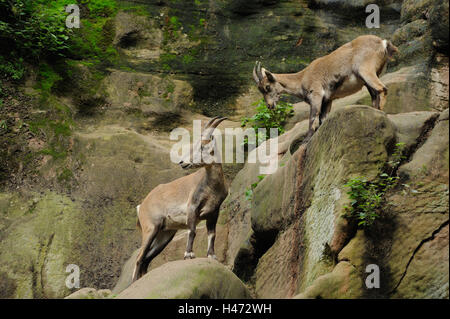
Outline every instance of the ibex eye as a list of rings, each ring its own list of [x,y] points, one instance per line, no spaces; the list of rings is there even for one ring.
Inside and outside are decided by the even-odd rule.
[[[266,91],[269,92],[270,92],[270,86],[266,86]]]

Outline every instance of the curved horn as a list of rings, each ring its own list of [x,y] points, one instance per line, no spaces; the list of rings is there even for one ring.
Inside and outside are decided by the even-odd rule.
[[[227,117],[222,117],[220,118],[213,123],[210,127],[215,129],[221,122],[227,119]]]
[[[222,117],[218,119],[216,119],[214,123],[210,125],[209,129],[206,135],[206,138],[209,139],[217,126],[223,121],[227,119],[227,117]]]
[[[253,70],[253,78],[257,85],[258,83],[259,85],[260,79],[257,74],[256,67],[257,69],[257,62],[256,62],[254,67]]]
[[[261,63],[259,62],[257,62],[257,66],[256,71],[257,75],[260,80],[260,82],[263,78],[264,77],[261,70]]]
[[[208,121],[206,125],[205,125],[203,129],[205,130],[206,129],[209,127],[210,127],[210,126],[215,120],[219,118],[219,116],[216,116],[214,117]]]

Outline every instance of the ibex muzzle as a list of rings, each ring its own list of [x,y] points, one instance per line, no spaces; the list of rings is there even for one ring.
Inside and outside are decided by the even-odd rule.
[[[253,70],[253,77],[258,86],[259,91],[263,94],[264,98],[269,109],[273,109],[278,101],[283,90],[282,86],[277,82],[275,78],[270,72],[263,68],[261,68],[261,63],[257,61]]]

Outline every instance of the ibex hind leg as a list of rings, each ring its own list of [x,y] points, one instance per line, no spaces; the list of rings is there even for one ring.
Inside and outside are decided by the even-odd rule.
[[[143,260],[144,258],[147,254],[153,241],[156,237],[159,230],[159,227],[151,226],[151,230],[150,228],[149,231],[144,234],[147,234],[143,236],[141,248],[136,260],[135,267],[133,273],[132,280],[133,282],[141,277],[145,271],[143,268]]]
[[[176,230],[171,230],[169,231],[160,231],[157,235],[155,239],[153,241],[148,252],[143,259],[142,264],[142,268],[145,275],[145,273],[150,263],[170,242],[176,234]]]
[[[328,100],[324,99],[322,102],[322,104],[319,117],[319,121],[320,125],[321,125],[330,111],[332,106],[332,100]]]

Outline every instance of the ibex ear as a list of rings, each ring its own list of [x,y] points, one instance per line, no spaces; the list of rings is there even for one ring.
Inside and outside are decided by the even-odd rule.
[[[271,73],[269,71],[265,70],[265,74],[267,78],[269,81],[269,82],[273,83],[277,81],[276,80],[275,76]]]

